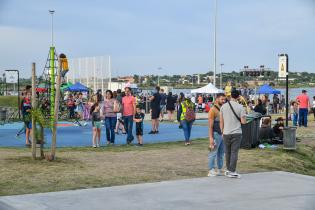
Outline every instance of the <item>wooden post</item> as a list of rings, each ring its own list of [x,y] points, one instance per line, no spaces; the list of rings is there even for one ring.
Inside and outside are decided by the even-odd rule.
[[[56,134],[57,130],[56,123],[58,122],[59,104],[60,94],[61,76],[62,65],[61,64],[61,59],[59,59],[57,75],[56,88],[56,92],[54,104],[54,116],[53,123],[52,136],[51,153],[51,160],[53,160],[55,159],[56,147]],[[52,101],[51,103],[53,103]]]
[[[31,134],[32,138],[32,157],[35,161],[36,157],[36,125],[35,116],[32,115],[32,130]],[[32,66],[32,102],[32,108],[33,110],[36,106],[36,86],[35,82],[36,72],[35,64],[33,61]]]

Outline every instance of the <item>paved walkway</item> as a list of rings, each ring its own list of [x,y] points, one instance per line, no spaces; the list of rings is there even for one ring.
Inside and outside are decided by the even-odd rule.
[[[58,192],[34,194],[14,196],[0,197],[0,210],[7,210],[102,210],[106,209],[115,210],[166,210],[168,209],[175,210],[224,209],[242,210],[246,209],[255,210],[261,209],[292,210],[298,209],[315,210],[315,177],[301,175],[283,172],[267,172],[242,175],[242,179],[234,179],[222,177],[201,178],[153,183],[91,189]]]

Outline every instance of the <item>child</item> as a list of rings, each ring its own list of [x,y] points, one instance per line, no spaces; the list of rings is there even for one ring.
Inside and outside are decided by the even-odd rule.
[[[100,142],[101,128],[101,124],[100,107],[98,102],[91,107],[91,111],[90,113],[92,117],[93,135],[93,148],[100,147]],[[97,142],[96,140],[97,137]]]
[[[136,107],[136,113],[134,118],[134,122],[136,122],[136,134],[138,142],[138,146],[143,146],[143,121],[145,116],[144,113],[141,112],[141,108],[138,104]]]
[[[22,100],[22,113],[23,119],[25,126],[26,130],[25,135],[26,133],[26,146],[30,146],[31,145],[30,136],[32,130],[31,115],[31,93],[29,92],[27,92],[25,97]]]

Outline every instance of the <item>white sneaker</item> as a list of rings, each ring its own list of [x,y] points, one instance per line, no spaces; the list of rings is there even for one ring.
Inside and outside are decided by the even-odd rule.
[[[236,172],[229,172],[229,174],[227,176],[230,178],[241,178],[241,175]]]
[[[213,177],[217,176],[217,174],[215,170],[213,169],[209,170],[207,177],[208,176],[209,177]]]
[[[99,148],[101,146],[98,144],[95,146]]]
[[[218,169],[217,172],[217,176],[221,176],[225,175],[225,173],[222,169]]]
[[[91,147],[95,148],[98,146],[94,145]]]

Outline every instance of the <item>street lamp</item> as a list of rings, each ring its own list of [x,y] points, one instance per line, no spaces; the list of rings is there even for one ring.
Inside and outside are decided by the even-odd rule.
[[[216,86],[216,55],[217,49],[216,51],[216,46],[217,42],[216,44],[217,27],[217,0],[215,0],[215,10],[214,25],[214,84],[212,85]]]
[[[49,10],[49,12],[51,15],[51,31],[52,35],[51,33],[52,43],[52,48],[54,45],[54,33],[53,28],[54,30],[53,25],[53,16],[55,11],[53,10]]]
[[[222,91],[222,68],[224,64],[222,62],[220,65],[221,69],[220,67],[220,88]]]

